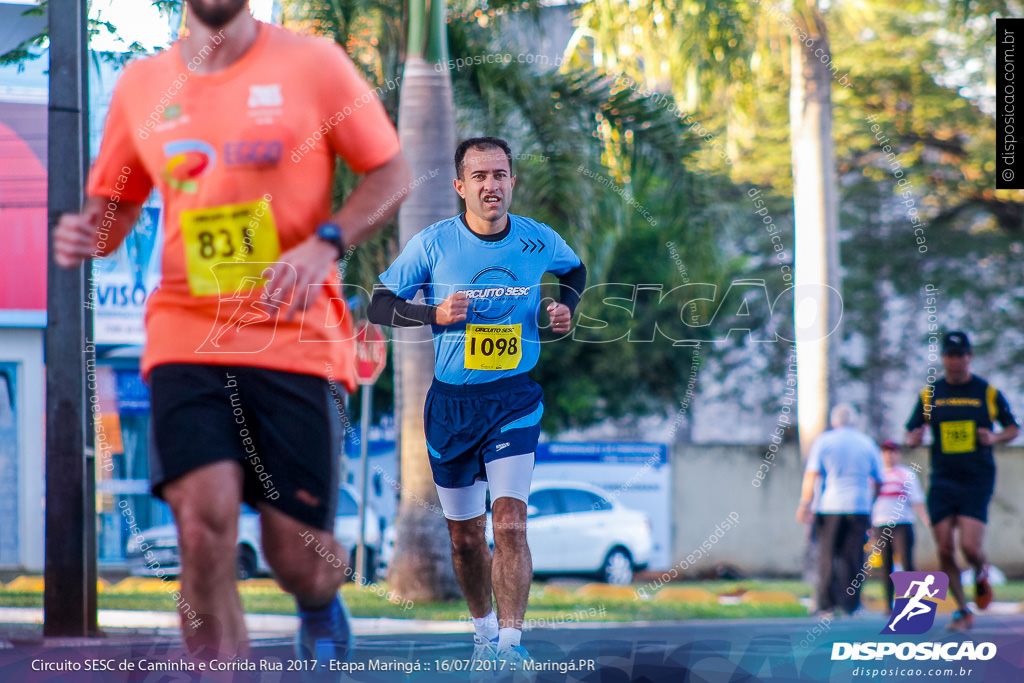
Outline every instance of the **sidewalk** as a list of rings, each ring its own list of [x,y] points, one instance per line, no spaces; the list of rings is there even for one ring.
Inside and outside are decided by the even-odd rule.
[[[181,640],[178,613],[170,612],[100,609],[98,613],[98,625],[112,638],[147,638]],[[465,621],[438,621],[414,619],[374,618],[352,618],[353,631],[356,636],[385,635],[411,633],[451,634],[472,632],[472,623]],[[17,640],[44,642],[39,629],[43,622],[42,608],[0,607],[0,649],[12,646],[7,633],[18,633]],[[245,620],[252,640],[293,638],[298,628],[299,620],[297,616],[270,614],[245,614]],[[84,640],[91,644],[108,640],[109,638],[65,639],[66,640]],[[53,639],[45,639],[46,644]]]

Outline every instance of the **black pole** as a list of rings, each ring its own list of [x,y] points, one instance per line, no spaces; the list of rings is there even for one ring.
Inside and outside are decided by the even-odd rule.
[[[89,158],[88,149],[87,42],[86,32],[87,6],[86,0],[64,0],[48,3],[49,38],[48,185],[48,224],[50,231],[47,302],[46,359],[46,406],[44,636],[87,636],[96,631],[96,582],[94,472],[89,466],[93,458],[86,458],[87,440],[87,361],[92,372],[93,348],[85,343],[88,331],[84,302],[89,264],[65,271],[53,262],[52,232],[61,213],[78,211],[82,203],[82,189]]]

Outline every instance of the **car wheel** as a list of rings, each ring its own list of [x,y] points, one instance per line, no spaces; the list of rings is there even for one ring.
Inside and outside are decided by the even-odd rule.
[[[254,550],[248,544],[239,546],[237,562],[237,576],[238,580],[245,580],[255,576],[257,569],[257,558]]]
[[[613,585],[627,585],[632,581],[633,575],[632,561],[628,551],[622,548],[614,548],[607,556],[602,567],[601,573],[604,581]]]

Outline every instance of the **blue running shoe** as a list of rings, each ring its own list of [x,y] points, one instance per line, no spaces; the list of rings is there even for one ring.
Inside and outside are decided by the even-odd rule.
[[[343,662],[348,660],[353,647],[353,639],[348,611],[340,596],[336,595],[333,601],[325,608],[315,611],[298,610],[301,624],[296,641],[296,653],[300,660],[316,660],[317,664],[315,671],[304,672],[306,680],[323,680],[331,660]]]
[[[535,675],[530,673],[534,661],[525,648],[519,645],[496,650],[496,659],[498,663],[498,673],[502,678],[509,677],[515,682],[532,680]]]

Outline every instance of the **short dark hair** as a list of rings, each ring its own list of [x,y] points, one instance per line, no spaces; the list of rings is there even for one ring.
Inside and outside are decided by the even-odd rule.
[[[464,167],[464,158],[466,153],[470,148],[479,149],[499,149],[504,152],[508,160],[510,173],[512,169],[512,156],[509,144],[503,139],[497,137],[487,136],[470,138],[465,140],[459,144],[456,150],[454,159],[456,174],[457,178],[462,179]]]

